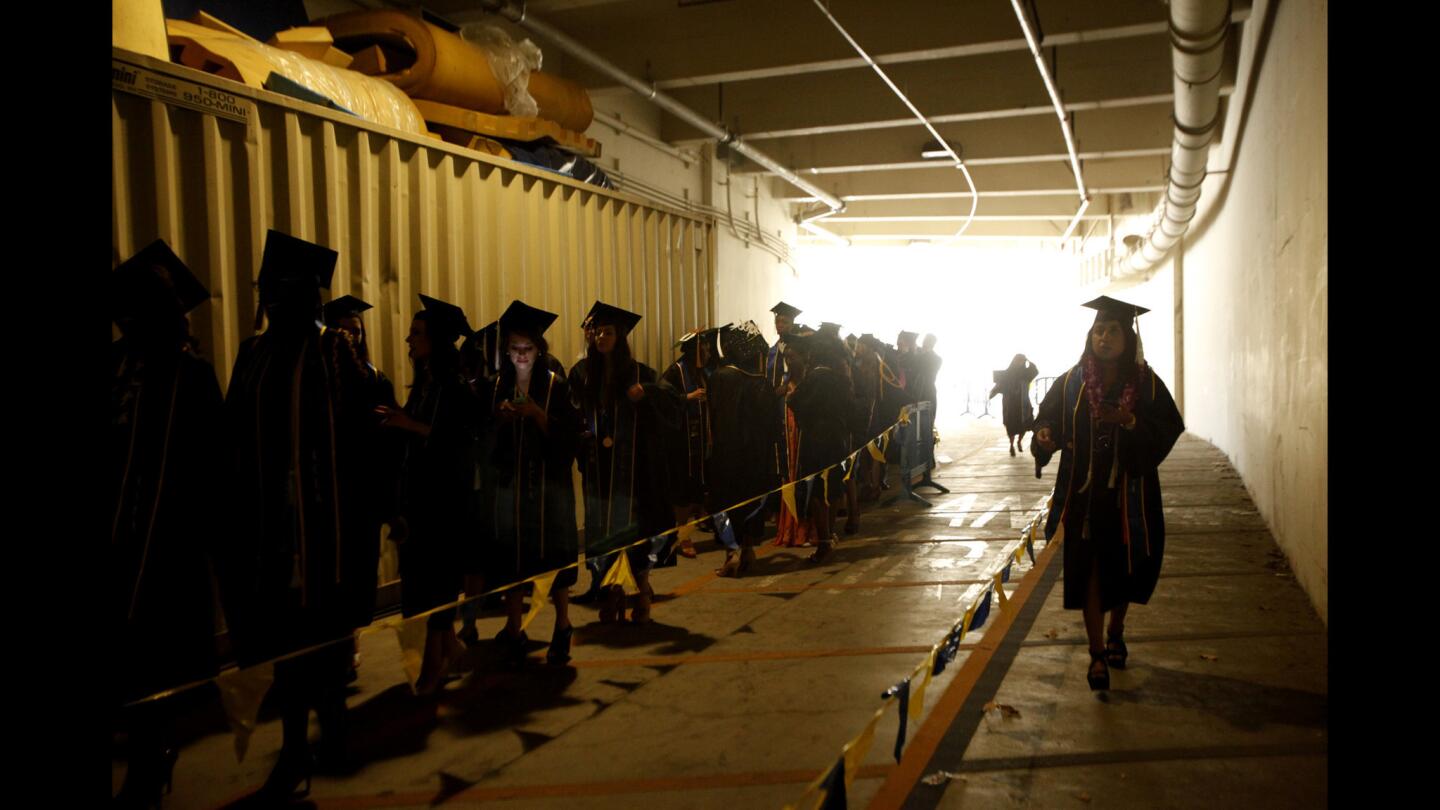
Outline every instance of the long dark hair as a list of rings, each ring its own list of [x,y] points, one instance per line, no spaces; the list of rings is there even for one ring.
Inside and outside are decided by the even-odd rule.
[[[635,362],[628,344],[628,337],[617,330],[616,341],[612,353],[612,367],[611,390],[605,392],[605,358],[593,343],[586,347],[584,388],[581,399],[587,410],[597,409],[603,405],[622,399],[629,387]]]
[[[517,327],[512,329],[501,329],[499,350],[500,364],[500,374],[502,387],[516,384],[517,372],[509,356],[508,346],[512,338],[516,336],[527,338],[536,346],[537,354],[534,365],[534,370],[541,371],[549,371],[545,361],[549,353],[548,343],[542,335],[536,334],[526,329]],[[536,376],[532,370],[532,383]]]
[[[415,374],[411,389],[420,386],[431,378],[442,381],[452,378],[459,379],[461,362],[460,352],[454,341],[455,336],[442,333],[435,328],[436,320],[428,310],[421,310],[415,314],[414,319],[427,323],[427,337],[430,343],[430,353],[427,361],[423,363],[413,361]]]

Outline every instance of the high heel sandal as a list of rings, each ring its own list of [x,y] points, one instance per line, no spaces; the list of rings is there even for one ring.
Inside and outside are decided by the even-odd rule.
[[[570,650],[574,630],[573,626],[568,626],[563,630],[558,629],[554,631],[546,657],[547,664],[557,666],[563,665],[571,661]]]
[[[815,551],[806,559],[810,564],[819,564],[824,562],[831,554],[836,544],[836,539],[832,534],[831,538],[820,542],[816,547]]]
[[[728,578],[737,577],[740,569],[740,560],[739,555],[734,552],[727,552],[727,556],[722,566],[716,573],[717,577]]]
[[[651,607],[654,593],[652,589],[647,588],[636,595],[636,604],[632,611],[630,621],[634,624],[641,625],[651,623]]]
[[[174,747],[165,750],[153,759],[144,762],[132,761],[127,772],[125,783],[115,799],[116,806],[126,808],[160,808],[162,804],[162,796],[171,794],[173,769],[179,753]]]
[[[1104,651],[1098,652],[1091,650],[1090,655],[1091,660],[1090,668],[1087,672],[1087,680],[1092,691],[1099,691],[1108,690],[1110,685],[1109,669],[1106,660],[1106,655]],[[1097,663],[1103,667],[1103,671],[1097,675],[1094,668]]]
[[[494,639],[501,647],[504,659],[509,662],[518,664],[524,662],[527,656],[526,647],[529,641],[528,636],[522,629],[516,636],[509,633],[507,628],[502,628]]]
[[[753,547],[747,546],[742,546],[739,561],[739,565],[736,576],[746,574],[756,561],[756,555]]]
[[[623,618],[624,600],[623,590],[618,587],[610,587],[604,597],[606,601],[599,610],[599,621],[603,624],[611,624],[619,622]]]
[[[259,791],[255,794],[256,798],[264,801],[267,806],[273,804],[307,798],[310,792],[311,786],[312,757],[308,751],[298,754],[287,754],[282,747],[281,755],[276,765]]]
[[[1123,639],[1123,628],[1121,632],[1108,634],[1105,653],[1106,661],[1108,666],[1117,669],[1126,669],[1128,654],[1128,649]]]

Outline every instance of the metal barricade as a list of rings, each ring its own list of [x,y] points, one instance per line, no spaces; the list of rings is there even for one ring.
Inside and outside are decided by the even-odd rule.
[[[934,402],[924,401],[909,407],[909,421],[896,430],[894,444],[898,451],[898,465],[900,476],[901,492],[891,496],[883,502],[881,506],[889,506],[903,497],[928,507],[933,505],[914,491],[918,487],[930,487],[943,494],[949,493],[948,489],[932,480],[930,471],[935,467],[934,450]]]

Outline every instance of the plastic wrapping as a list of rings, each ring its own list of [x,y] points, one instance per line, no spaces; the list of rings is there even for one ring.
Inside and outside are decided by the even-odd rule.
[[[216,73],[262,89],[272,72],[330,100],[334,105],[363,119],[419,135],[428,134],[423,118],[411,99],[391,83],[337,67],[245,37],[179,20],[166,20],[171,45],[183,45],[179,62],[188,66]]]
[[[494,76],[504,89],[504,101],[506,112],[513,116],[535,117],[539,115],[539,106],[529,89],[531,72],[540,70],[543,57],[541,50],[528,38],[517,43],[503,30],[491,25],[477,24],[463,27],[460,32],[463,39],[480,47],[485,53]]]
[[[472,39],[478,32],[468,39],[430,23],[417,13],[392,9],[345,12],[316,21],[329,29],[339,48],[357,57],[356,67],[391,82],[412,97],[493,115],[505,114],[511,103],[512,88],[522,83],[514,65],[529,62],[539,65],[538,50],[530,57],[525,54],[534,44],[509,45],[520,50],[514,57],[495,60],[487,53],[489,46]],[[577,133],[584,133],[595,116],[587,90],[577,83],[530,67],[525,85],[538,111],[535,115]],[[497,74],[509,70],[515,79],[506,82]]]

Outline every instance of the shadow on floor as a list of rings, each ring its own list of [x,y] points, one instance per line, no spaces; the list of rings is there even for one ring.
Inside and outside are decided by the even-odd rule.
[[[1127,670],[1112,672],[1112,688],[1108,693],[1108,702],[1141,706],[1160,706],[1194,709],[1214,714],[1238,729],[1254,732],[1272,724],[1324,729],[1328,727],[1328,695],[1281,687],[1268,686],[1238,679],[1133,663]],[[1134,677],[1131,673],[1144,675],[1144,681],[1130,689],[1125,686],[1127,677]]]

